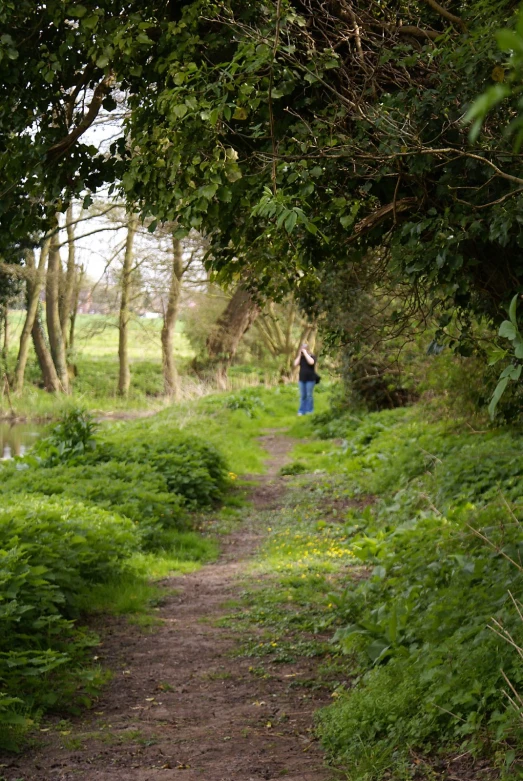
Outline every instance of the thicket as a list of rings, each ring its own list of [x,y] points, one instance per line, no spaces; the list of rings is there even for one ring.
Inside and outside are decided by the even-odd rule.
[[[421,409],[404,409],[342,418],[320,417],[317,433],[320,437],[344,436],[343,448],[315,457],[317,466],[344,473],[354,497],[379,496],[363,510],[357,504],[348,512],[345,529],[352,552],[365,567],[366,578],[346,581],[346,589],[331,596],[340,626],[334,639],[340,652],[349,656],[352,684],[318,717],[323,744],[350,769],[349,777],[355,781],[385,778],[393,770],[400,778],[412,778],[413,758],[450,750],[497,755],[509,778],[521,777],[523,766],[517,764],[523,742],[521,715],[511,707],[503,690],[510,691],[504,674],[517,690],[523,681],[523,662],[513,647],[493,630],[501,625],[520,646],[523,641],[523,627],[511,594],[518,600],[523,591],[521,522],[523,518],[523,463],[520,434],[513,430],[474,431],[458,424],[423,420]]]
[[[18,737],[44,710],[88,704],[103,677],[101,672],[87,663],[86,651],[99,640],[78,625],[93,589],[126,576],[131,570],[131,558],[143,551],[164,549],[177,551],[193,544],[187,531],[191,527],[189,512],[210,506],[222,498],[229,481],[224,457],[212,446],[175,428],[150,421],[120,424],[100,433],[90,417],[74,409],[42,440],[32,454],[1,466],[0,557],[0,680],[3,692],[0,698],[0,742],[7,747],[16,746]],[[205,554],[203,544],[198,544],[197,558]]]

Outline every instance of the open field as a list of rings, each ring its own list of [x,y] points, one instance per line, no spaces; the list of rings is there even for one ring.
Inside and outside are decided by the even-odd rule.
[[[162,321],[133,317],[130,324],[129,347],[131,374],[131,386],[128,398],[120,398],[116,392],[118,376],[118,340],[117,317],[113,315],[78,315],[74,351],[72,359],[76,374],[73,378],[71,397],[58,399],[41,389],[41,376],[32,344],[26,375],[26,386],[22,395],[11,399],[15,414],[24,417],[55,417],[72,403],[104,413],[112,412],[157,411],[170,402],[163,397],[163,384],[160,340]],[[202,382],[188,371],[190,363],[195,354],[183,329],[183,321],[178,321],[174,342],[174,356],[180,373],[183,398],[199,397],[215,390],[212,383]],[[14,369],[24,314],[21,310],[12,310],[9,315],[10,343],[8,365],[10,372]],[[260,377],[258,370],[251,366],[236,366],[230,372],[230,388],[235,389],[258,384]],[[0,396],[0,417],[13,414],[4,388]]]

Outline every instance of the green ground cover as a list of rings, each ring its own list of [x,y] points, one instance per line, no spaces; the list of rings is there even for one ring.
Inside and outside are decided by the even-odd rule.
[[[161,595],[153,580],[175,573],[192,571],[217,555],[216,532],[231,527],[244,503],[236,487],[238,474],[262,472],[264,452],[257,439],[264,427],[295,422],[297,389],[285,387],[209,396],[195,402],[172,406],[154,417],[98,427],[86,413],[71,410],[29,454],[1,465],[0,556],[0,678],[3,693],[0,699],[0,743],[13,748],[46,711],[74,711],[89,704],[108,675],[89,660],[99,639],[83,626],[92,612],[131,614],[147,625],[147,610]],[[326,393],[319,394],[319,406],[326,408]]]
[[[423,406],[370,414],[329,411],[329,388],[318,388],[316,416],[296,418],[297,389],[284,386],[213,395],[167,409],[152,418],[101,427],[93,450],[88,435],[75,453],[74,437],[64,431],[40,452],[41,464],[30,457],[3,467],[1,528],[5,601],[0,604],[6,637],[14,632],[18,647],[0,648],[0,667],[5,693],[0,717],[11,735],[48,708],[85,705],[103,679],[103,672],[83,663],[92,635],[77,628],[87,607],[118,612],[140,611],[158,596],[151,578],[192,569],[215,555],[216,545],[202,530],[224,530],[247,510],[233,490],[245,476],[263,471],[264,452],[256,438],[266,429],[278,429],[298,439],[289,464],[281,470],[289,489],[281,511],[257,516],[266,537],[239,604],[225,620],[242,629],[239,653],[253,656],[253,674],[263,674],[267,663],[291,663],[303,656],[321,659],[317,677],[291,682],[306,689],[328,682],[334,703],[317,715],[317,730],[331,759],[351,781],[435,779],[434,757],[453,754],[487,755],[506,779],[522,777],[523,736],[520,717],[510,705],[504,691],[522,686],[523,666],[517,651],[492,630],[494,619],[521,646],[523,627],[513,598],[522,599],[523,460],[520,434],[514,429],[473,430],[465,424],[427,417]],[[89,532],[89,550],[101,550],[92,570],[83,545]],[[36,529],[45,536],[44,562],[34,542]],[[55,703],[47,702],[43,694],[52,688]],[[120,536],[123,541],[116,555],[112,542]],[[74,539],[63,558],[60,545]],[[57,559],[57,576],[47,577]],[[222,501],[222,510],[206,511]],[[20,697],[21,679],[28,690]]]
[[[473,431],[464,424],[427,419],[422,406],[367,415],[328,412],[297,424],[302,436],[309,433],[309,440],[298,444],[284,473],[296,475],[292,492],[282,513],[267,519],[268,538],[256,567],[266,575],[262,586],[250,592],[235,619],[245,626],[264,626],[267,639],[245,644],[244,652],[276,661],[313,653],[321,654],[337,685],[332,706],[317,714],[318,732],[332,761],[341,767],[350,781],[435,778],[434,757],[452,753],[490,756],[506,779],[522,777],[523,736],[521,718],[506,698],[510,683],[518,690],[523,679],[523,663],[512,645],[493,631],[496,620],[519,646],[523,643],[523,626],[510,593],[519,601],[523,594],[521,522],[523,518],[523,460],[520,434],[513,430]],[[318,634],[330,627],[332,643],[327,647]]]

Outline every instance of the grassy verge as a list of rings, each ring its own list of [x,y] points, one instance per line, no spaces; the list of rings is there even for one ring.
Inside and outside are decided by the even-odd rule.
[[[295,423],[288,432],[310,436],[295,447],[291,462],[285,469],[293,486],[282,511],[260,519],[268,533],[253,575],[264,575],[226,620],[238,624],[244,638],[242,653],[252,656],[261,675],[265,663],[286,662],[313,655],[323,658],[319,676],[331,681],[334,704],[317,715],[318,732],[332,761],[345,772],[349,781],[366,781],[446,778],[445,759],[456,755],[487,760],[501,779],[523,778],[523,735],[521,714],[512,707],[506,695],[519,691],[523,677],[522,659],[506,638],[523,645],[523,626],[512,598],[523,599],[523,479],[520,433],[507,430],[474,431],[459,422],[427,420],[421,407],[364,415],[327,414]]]
[[[414,759],[451,752],[490,757],[506,778],[520,778],[523,741],[521,718],[506,699],[507,679],[517,688],[523,676],[521,659],[511,645],[490,629],[496,620],[519,646],[523,639],[523,627],[509,593],[520,599],[523,594],[521,559],[523,504],[523,462],[519,432],[497,430],[474,432],[464,424],[426,420],[422,407],[357,417],[326,416],[316,424],[317,441],[299,445],[294,458],[321,472],[341,475],[355,505],[344,512],[343,525],[353,554],[369,573],[366,579],[347,578],[332,600],[335,619],[340,625],[334,637],[337,650],[347,657],[347,668],[356,679],[317,720],[321,737],[330,754],[347,768],[347,777],[359,781],[386,778],[434,778],[434,765]],[[358,503],[371,495],[376,498],[364,511]]]
[[[218,395],[170,408],[151,418],[105,425],[97,432],[87,415],[71,409],[47,439],[39,443],[33,453],[2,465],[0,529],[0,629],[0,678],[4,687],[0,700],[0,741],[4,747],[17,747],[24,735],[47,711],[72,712],[91,704],[106,675],[89,661],[98,638],[79,628],[92,613],[128,615],[143,626],[155,621],[149,612],[161,596],[154,581],[172,574],[192,571],[217,555],[216,535],[235,525],[243,505],[241,491],[235,490],[237,476],[262,471],[265,454],[257,438],[264,427],[288,425],[296,419],[296,388],[261,389]]]

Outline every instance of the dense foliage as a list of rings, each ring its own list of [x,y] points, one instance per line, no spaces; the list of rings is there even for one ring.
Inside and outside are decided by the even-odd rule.
[[[345,524],[348,547],[366,568],[366,578],[346,582],[346,590],[331,596],[340,625],[334,639],[343,654],[348,654],[354,682],[320,718],[320,730],[327,748],[350,767],[353,779],[378,779],[389,769],[405,772],[411,761],[410,751],[430,753],[446,745],[478,753],[504,749],[510,767],[521,740],[521,720],[506,700],[504,673],[517,689],[523,674],[520,657],[508,642],[492,631],[494,619],[521,645],[523,628],[510,594],[519,599],[522,593],[521,536],[523,463],[519,438],[515,433],[457,431],[454,424],[423,421],[419,410],[405,410],[332,420],[324,419],[317,431],[322,436],[345,436],[344,447],[316,460],[346,475],[353,497],[377,495],[376,502],[350,509]]]
[[[88,704],[90,695],[100,679],[99,672],[85,668],[85,651],[93,642],[93,637],[76,628],[73,619],[77,616],[76,601],[81,594],[94,585],[115,576],[125,564],[125,560],[140,546],[136,526],[129,519],[106,512],[93,505],[24,495],[17,492],[3,498],[0,520],[0,572],[2,595],[0,607],[0,677],[2,684],[0,703],[0,726],[25,728],[32,714],[67,703]],[[3,728],[0,736],[3,744],[11,744]]]
[[[130,557],[141,550],[164,549],[178,551],[192,542],[186,532],[190,527],[188,511],[208,507],[223,497],[228,481],[224,459],[216,449],[193,436],[183,435],[178,429],[150,421],[122,424],[99,434],[91,417],[79,410],[69,411],[30,455],[2,465],[0,528],[0,676],[3,692],[0,702],[0,724],[9,730],[0,734],[0,741],[7,746],[14,740],[13,729],[24,729],[39,712],[62,705],[88,704],[102,677],[97,670],[85,666],[85,651],[98,640],[76,626],[75,620],[89,602],[86,596],[95,585],[113,581],[126,573]]]
[[[277,5],[199,0],[177,4],[159,1],[114,7],[112,3],[4,3],[1,19],[10,32],[2,38],[0,74],[4,83],[1,134],[2,168],[7,187],[3,201],[4,239],[23,241],[51,205],[60,208],[70,193],[121,180],[124,192],[150,216],[206,232],[212,243],[212,265],[230,279],[240,270],[259,287],[281,294],[283,284],[315,285],[323,273],[335,273],[339,260],[366,269],[369,248],[379,248],[378,268],[409,289],[404,294],[420,308],[427,297],[445,310],[460,312],[465,328],[471,311],[499,320],[501,308],[521,284],[518,160],[501,131],[518,98],[508,92],[472,148],[462,119],[467,106],[486,86],[504,82],[506,55],[498,49],[493,32],[504,24],[515,25],[513,0],[473,0],[448,7],[414,0],[389,4],[284,0]],[[119,89],[127,93],[129,144],[118,140],[105,155],[82,143],[82,136],[100,110],[113,111]]]

